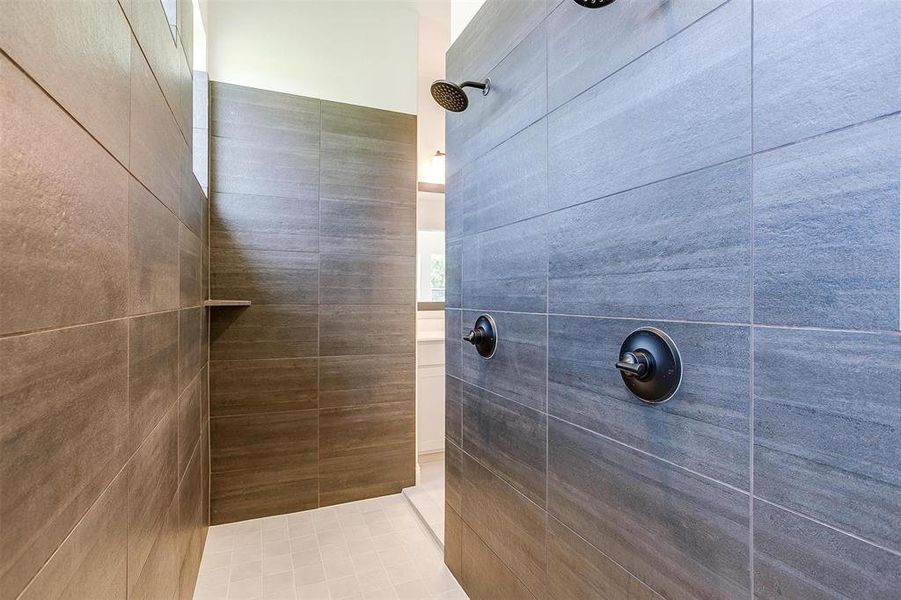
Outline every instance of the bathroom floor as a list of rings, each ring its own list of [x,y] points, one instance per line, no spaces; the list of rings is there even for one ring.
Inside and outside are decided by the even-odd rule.
[[[442,547],[444,543],[445,468],[444,452],[420,456],[420,480],[418,485],[402,490],[404,495],[428,526],[432,534]]]
[[[441,550],[401,494],[307,511],[210,527],[194,596],[195,600],[328,600],[353,599],[466,600],[467,596],[444,565]]]

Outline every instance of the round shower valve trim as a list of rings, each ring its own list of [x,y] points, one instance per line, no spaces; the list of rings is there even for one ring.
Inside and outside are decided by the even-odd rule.
[[[678,390],[682,379],[682,366],[680,354],[673,340],[661,330],[651,327],[645,327],[632,332],[623,342],[620,350],[619,359],[615,364],[627,388],[636,396],[646,403],[657,404],[665,402],[674,396]]]
[[[477,318],[473,328],[469,333],[463,336],[463,340],[468,342],[474,346],[479,355],[486,359],[490,359],[495,354],[497,346],[497,327],[493,318],[487,314],[482,314]]]

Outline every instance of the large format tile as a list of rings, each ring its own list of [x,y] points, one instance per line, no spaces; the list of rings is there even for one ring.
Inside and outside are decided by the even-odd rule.
[[[319,256],[315,253],[233,248],[214,251],[211,268],[210,293],[212,298],[250,300],[255,304],[317,304],[318,298]]]
[[[449,505],[445,505],[444,530],[444,562],[448,569],[454,576],[458,582],[462,582],[463,578],[462,567],[462,538],[464,525],[461,518]]]
[[[211,198],[211,248],[217,253],[221,249],[318,252],[319,214],[319,199],[315,194],[302,198],[289,198],[247,194],[220,193],[216,191]]]
[[[370,256],[358,254],[321,254],[320,259],[320,303],[325,304],[402,304],[406,303],[412,306],[415,301],[416,269],[416,261],[414,257],[400,256]]]
[[[324,305],[320,307],[319,325],[320,329],[319,348],[320,356],[364,355],[369,354],[387,354],[394,355],[399,349],[414,348],[414,312],[412,306],[381,305]]]
[[[221,473],[212,473],[210,483],[210,524],[219,524],[272,515],[284,514],[316,508],[318,504],[318,486],[315,462],[306,461],[301,464],[277,465],[259,469]]]
[[[901,337],[890,333],[885,335],[761,328],[755,330],[755,414],[754,487],[756,495],[901,552]]]
[[[178,399],[177,421],[178,437],[178,468],[177,472],[179,480],[183,476],[200,437],[201,419],[201,387],[202,383],[198,375]]]
[[[525,585],[537,598],[545,597],[546,579],[546,513],[465,453],[463,459],[462,508],[461,515],[465,521],[500,559]],[[468,580],[467,568],[464,564],[464,581]],[[467,551],[464,539],[464,562]]]
[[[549,206],[558,208],[597,198],[742,156],[750,152],[751,94],[750,1],[728,3],[551,114],[548,119],[549,157]]]
[[[202,236],[203,229],[206,225],[203,221],[203,205],[207,201],[207,197],[201,185],[197,180],[192,170],[192,163],[186,160],[183,164],[183,176],[178,213],[180,220],[198,237]]]
[[[168,409],[176,402],[178,395],[178,312],[172,311],[129,319],[129,377],[128,381],[130,450],[136,449],[156,425]]]
[[[181,561],[178,532],[178,498],[174,496],[165,513],[165,519],[155,539],[141,571],[133,578],[129,576],[129,600],[154,600],[174,598],[177,593],[178,585],[179,566]]]
[[[402,204],[394,204],[348,199],[334,200],[323,196],[320,202],[320,250],[324,253],[346,253],[360,255],[374,255],[415,256],[416,237],[415,233],[416,211],[415,202],[411,200]]]
[[[448,113],[446,120],[447,147],[452,149],[447,162],[448,173],[453,173],[540,119],[545,115],[547,106],[546,81],[546,35],[543,25],[535,29],[501,62],[489,71],[461,76],[465,79],[483,81],[486,77],[491,79],[490,93],[484,97],[478,89],[466,88],[470,101],[470,109],[461,113]]]
[[[126,470],[128,485],[128,578],[130,591],[134,587],[166,523],[167,515],[178,487],[178,411],[173,405],[129,462]]]
[[[464,233],[469,235],[547,213],[547,120],[542,119],[490,151],[463,169],[468,193],[462,198],[452,198],[456,202],[462,201],[464,207],[463,226]]]
[[[211,418],[211,469],[213,474],[231,471],[252,470],[264,471],[289,465],[307,468],[311,477],[315,477],[317,444],[317,415],[315,410],[305,410],[268,414],[251,414],[231,416],[215,416]]]
[[[415,427],[414,402],[406,401],[348,408],[323,409],[319,411],[319,496],[321,505],[330,505],[398,492],[415,483]]]
[[[446,374],[457,378],[462,378],[462,339],[463,331],[462,318],[463,312],[459,310],[445,310],[445,370]],[[467,323],[467,331],[471,325]]]
[[[447,53],[447,78],[457,81],[480,79],[506,56],[541,22],[547,11],[544,0],[520,0],[513,2],[506,0],[490,0],[485,2],[468,26],[460,34]]]
[[[183,161],[188,159],[188,149],[173,115],[159,86],[138,45],[132,43],[131,86],[130,155],[129,169],[156,197],[174,212],[178,213],[183,175]]]
[[[218,82],[212,82],[210,88],[210,127],[216,136],[258,142],[268,147],[293,149],[308,152],[318,152],[320,141],[320,100],[316,99]]]
[[[121,600],[126,594],[127,562],[127,501],[125,475],[119,475],[97,500],[19,597],[20,600],[45,600],[49,598],[90,598],[98,600]],[[7,599],[7,589],[0,596]]]
[[[463,425],[463,391],[465,384],[460,380],[447,374],[445,377],[445,433],[446,437],[458,445],[462,445]]]
[[[467,186],[467,181],[462,170],[452,173],[449,169],[452,160],[448,157],[446,161],[448,170],[446,175],[445,194],[445,235],[447,240],[457,240],[463,235],[464,211],[467,204],[465,200],[468,193]],[[450,115],[446,119],[455,118]]]
[[[311,200],[317,197],[319,192],[319,147],[297,149],[274,146],[262,141],[218,137],[214,122],[211,132],[210,149],[210,184],[215,193],[254,195]]]
[[[696,0],[689,2],[622,2],[610,5],[601,10],[587,10],[567,0],[548,19],[548,90],[549,110],[558,107],[661,43],[674,36],[698,19],[725,2],[725,0]]]
[[[463,307],[472,309],[503,310],[526,312],[545,312],[547,308],[547,293],[548,273],[547,269],[548,249],[547,220],[544,216],[467,237],[463,241]]]
[[[532,408],[543,411],[546,407],[547,375],[547,317],[543,315],[527,315],[511,313],[491,313],[496,323],[498,340],[494,356],[487,360],[480,356],[472,345],[461,342],[463,349],[462,366],[463,380]],[[462,329],[456,336],[461,338],[463,331],[470,331],[480,313],[472,311],[464,311]]]
[[[445,248],[445,308],[458,308],[462,307],[462,259],[463,253],[462,240],[446,241]],[[453,200],[462,204],[462,202],[455,199]]]
[[[179,267],[180,307],[187,307],[197,306],[202,303],[201,294],[202,262],[202,248],[200,239],[182,223],[179,227]]]
[[[231,308],[219,308],[210,312],[210,360],[239,360],[316,357],[318,345],[318,310],[316,306],[300,305],[264,305],[258,304],[247,307]]]
[[[496,600],[500,599],[535,600],[536,596],[532,592],[500,558],[492,551],[472,528],[463,523],[462,540],[462,567],[463,577],[461,583],[470,600]]]
[[[210,362],[210,410],[214,417],[231,415],[272,413],[317,408],[317,358],[286,358],[279,359],[235,360],[222,361],[214,360]]]
[[[459,513],[462,511],[463,478],[463,453],[459,446],[454,443],[450,440],[446,438],[445,443],[445,499],[450,508]]]
[[[205,541],[204,522],[204,508],[202,502],[201,449],[195,446],[195,450],[178,490],[179,518],[178,526],[180,541],[180,552],[181,560],[179,576],[179,600],[191,600],[201,561]]]
[[[897,329],[899,325],[899,175],[898,166],[901,159],[901,117],[894,116],[756,156],[754,165],[755,239],[755,268],[754,311],[755,323],[859,329]]]
[[[205,309],[199,307],[179,311],[178,384],[179,395],[192,382],[205,361],[201,354],[202,350],[201,336],[202,328],[202,322],[206,315]]]
[[[4,115],[0,122],[0,190],[0,278],[5,284],[0,287],[0,333],[21,332],[120,317],[127,311],[127,272],[128,174],[119,164],[11,62],[0,55],[0,68],[3,72],[0,94]]]
[[[774,147],[901,110],[901,60],[897,41],[901,35],[901,4],[893,0],[870,0],[845,4],[803,0],[786,3],[775,0],[754,0],[754,142],[756,150]]]
[[[320,359],[319,376],[319,407],[324,408],[336,408],[404,401],[413,403],[415,399],[415,354],[403,354],[399,353],[389,355],[377,356],[350,356],[324,357]]]
[[[322,102],[321,161],[320,166],[321,198],[335,202],[346,201],[408,207],[415,207],[416,189],[416,116],[407,114],[332,102]]]
[[[549,258],[548,309],[555,313],[624,317],[680,319],[725,322],[749,322],[751,274],[751,160],[741,160],[650,185],[554,213],[548,221]]]
[[[90,2],[66,2],[38,3],[28,0],[11,0],[4,3],[3,19],[0,25],[0,37],[3,41],[3,50],[116,157],[123,164],[128,165],[129,145],[129,74],[131,50],[131,33],[127,22],[116,0],[102,0]],[[104,90],[103,101],[98,101],[96,90]]]
[[[0,440],[0,526],[5,541],[0,546],[0,588],[4,600],[17,594],[37,572],[107,486],[125,462],[128,431],[127,356],[128,324],[121,320],[101,324],[0,339]]]
[[[548,593],[550,598],[565,598],[575,600],[624,600],[629,598],[629,588],[632,578],[630,574],[608,557],[586,542],[554,518],[549,518],[547,543],[548,561]]]
[[[553,415],[702,474],[743,489],[749,489],[750,375],[750,331],[748,327],[564,317],[550,317],[549,322],[548,412]],[[664,331],[674,340],[681,354],[683,369],[682,383],[675,397],[661,405],[648,405],[629,392],[615,366],[622,342],[633,330],[644,326],[654,326]]]
[[[140,314],[178,308],[180,300],[180,225],[177,217],[134,178],[129,177],[128,222],[128,306],[130,314]]]
[[[750,584],[749,565],[749,501],[746,494],[683,470],[551,417],[549,424],[548,511],[554,516],[612,559],[668,598],[747,598]]]
[[[546,415],[471,385],[463,384],[463,449],[527,497],[540,506],[545,505],[547,441]]]
[[[901,585],[901,556],[887,551],[764,502],[754,501],[754,568],[755,598],[803,598],[807,599],[864,598],[875,600],[888,600],[896,598]]]

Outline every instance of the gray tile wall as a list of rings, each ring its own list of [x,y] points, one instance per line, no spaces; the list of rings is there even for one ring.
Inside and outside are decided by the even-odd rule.
[[[159,0],[53,2],[3,1],[0,25],[0,252],[0,600],[64,598],[191,598],[209,523],[206,325],[202,302],[207,290],[208,201],[191,171],[192,123],[191,2],[175,2],[179,28],[175,39]]]
[[[901,334],[899,330],[899,190],[901,163],[901,4],[892,0],[844,3],[768,0],[619,2],[600,10],[585,10],[570,0],[539,2],[488,1],[447,54],[451,79],[493,79],[489,97],[472,94],[467,112],[447,115],[447,493],[446,562],[474,600],[525,598],[896,598],[901,580]],[[646,406],[626,390],[614,365],[622,339],[641,325],[662,328],[676,340],[685,365],[680,394],[662,406]],[[500,340],[496,356],[487,362],[459,339],[483,311],[495,316]]]
[[[214,298],[252,300],[250,308],[215,310],[211,319],[212,521],[220,523],[317,507],[400,491],[414,481],[414,400],[416,120],[414,116],[213,82],[211,86],[211,294]]]

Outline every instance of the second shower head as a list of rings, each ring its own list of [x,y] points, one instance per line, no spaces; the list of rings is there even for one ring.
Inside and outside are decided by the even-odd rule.
[[[433,99],[440,105],[447,110],[453,112],[461,112],[465,111],[469,104],[469,99],[463,88],[467,87],[471,87],[482,90],[482,95],[487,95],[490,90],[490,79],[487,79],[483,82],[465,81],[459,85],[455,83],[445,80],[438,80],[432,83],[430,90]]]

